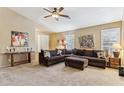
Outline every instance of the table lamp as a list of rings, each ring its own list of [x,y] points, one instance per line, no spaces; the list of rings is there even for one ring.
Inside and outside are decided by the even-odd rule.
[[[113,52],[114,57],[119,57],[120,53],[120,51],[122,48],[119,43],[115,43],[111,46],[115,49]]]

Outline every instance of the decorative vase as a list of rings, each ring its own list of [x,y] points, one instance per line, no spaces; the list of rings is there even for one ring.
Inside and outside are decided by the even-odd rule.
[[[15,48],[13,48],[13,52],[15,52]]]
[[[30,48],[30,51],[32,51],[32,48]]]
[[[29,52],[29,48],[27,48],[27,52]]]

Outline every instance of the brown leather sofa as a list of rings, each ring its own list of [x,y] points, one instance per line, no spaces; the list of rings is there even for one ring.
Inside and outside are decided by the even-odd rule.
[[[47,66],[49,66],[57,63],[64,62],[66,57],[70,57],[70,56],[83,58],[88,59],[88,65],[99,67],[104,68],[105,70],[106,66],[106,62],[107,63],[106,59],[102,59],[97,57],[97,52],[103,51],[101,50],[87,50],[75,49],[71,49],[69,50],[65,49],[63,50],[62,51],[62,55],[58,55],[57,52],[57,50],[49,50],[50,54],[50,57],[44,57],[44,50],[41,50],[40,54],[39,52],[39,63],[42,64],[42,63]]]

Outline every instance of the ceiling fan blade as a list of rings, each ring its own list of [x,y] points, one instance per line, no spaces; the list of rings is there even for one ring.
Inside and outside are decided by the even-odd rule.
[[[45,8],[43,8],[44,10],[50,13],[53,13],[51,11]]]
[[[53,15],[47,15],[49,16],[44,16],[44,18],[51,17]]]
[[[59,14],[59,16],[64,17],[71,19],[68,15]]]
[[[59,12],[60,12],[65,8],[61,7],[59,8]]]
[[[59,18],[55,18],[57,22],[58,20],[59,22]]]

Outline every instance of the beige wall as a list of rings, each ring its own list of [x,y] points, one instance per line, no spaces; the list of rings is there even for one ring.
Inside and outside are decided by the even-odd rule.
[[[120,21],[116,22],[100,25],[95,26],[79,29],[71,31],[64,32],[60,33],[52,33],[50,36],[50,47],[51,49],[55,49],[55,48],[57,45],[57,40],[63,38],[64,38],[65,33],[66,34],[69,34],[74,33],[75,37],[75,46],[76,48],[80,48],[78,41],[78,37],[81,35],[92,34],[94,34],[95,38],[95,49],[100,49],[101,45],[100,47],[101,40],[100,42],[101,36],[100,38],[101,34],[101,30],[106,29],[119,27],[120,29],[122,25],[122,22]]]
[[[42,26],[41,26],[30,20],[12,11],[7,8],[0,8],[0,66],[5,66],[9,64],[8,59],[6,55],[3,55],[4,52],[6,52],[6,47],[11,45],[11,31],[18,31],[25,32],[29,32],[29,46],[33,48],[33,50],[36,50],[36,37],[35,33],[36,35],[35,31],[36,29],[40,29],[38,30],[41,31],[40,35],[42,32]]]
[[[50,49],[55,49],[57,47],[57,43],[58,37],[56,37],[60,35],[56,33],[52,33],[51,35],[50,33]]]
[[[124,50],[124,19],[122,22],[122,35],[121,33],[122,39],[120,40],[122,40],[121,44],[122,42],[122,47]]]
[[[121,37],[122,35],[121,42],[122,49],[121,54],[121,65],[124,66],[124,20],[123,18],[122,25],[122,32]]]

